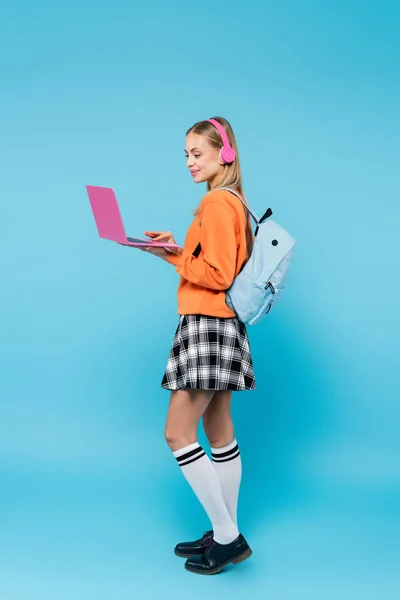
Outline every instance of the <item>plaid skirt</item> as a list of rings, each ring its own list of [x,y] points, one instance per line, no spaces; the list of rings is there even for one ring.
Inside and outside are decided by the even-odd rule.
[[[161,384],[162,388],[173,390],[181,389],[228,390],[238,391],[255,389],[256,385],[249,341],[245,325],[236,318],[224,318],[196,314],[180,316],[166,368]]]

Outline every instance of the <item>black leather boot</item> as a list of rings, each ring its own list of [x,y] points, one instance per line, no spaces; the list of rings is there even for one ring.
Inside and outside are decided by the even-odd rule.
[[[185,568],[190,571],[199,574],[211,575],[219,573],[227,564],[232,563],[236,564],[241,562],[250,557],[253,552],[242,535],[240,534],[236,539],[229,544],[219,544],[212,539],[207,542],[208,547],[202,556],[194,556],[186,561]]]
[[[185,558],[198,555],[202,555],[208,547],[210,542],[213,538],[213,530],[204,533],[204,535],[199,539],[194,541],[178,543],[176,546],[174,551],[176,555]]]

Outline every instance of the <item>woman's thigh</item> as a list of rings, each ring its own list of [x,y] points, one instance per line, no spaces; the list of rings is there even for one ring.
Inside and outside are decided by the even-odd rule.
[[[212,390],[201,390],[189,389],[187,390],[178,390],[171,392],[171,395],[167,415],[165,431],[165,437],[172,450],[176,450],[195,442],[197,438],[198,425],[200,420],[212,399],[215,392]]]

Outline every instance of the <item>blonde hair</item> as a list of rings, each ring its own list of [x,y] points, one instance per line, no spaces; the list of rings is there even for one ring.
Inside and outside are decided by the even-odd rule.
[[[246,201],[244,196],[242,178],[239,155],[236,139],[232,128],[229,122],[222,117],[212,117],[223,126],[230,144],[234,148],[236,155],[235,160],[230,164],[223,164],[223,175],[215,187],[230,187],[236,190],[242,197]],[[193,133],[204,136],[212,147],[218,150],[222,149],[223,143],[221,137],[214,125],[206,120],[204,120],[194,124],[185,134]],[[199,211],[199,205],[193,212],[196,217]],[[207,192],[211,189],[207,181]]]

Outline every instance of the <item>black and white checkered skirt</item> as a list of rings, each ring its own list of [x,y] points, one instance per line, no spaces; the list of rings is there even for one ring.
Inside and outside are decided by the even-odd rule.
[[[196,314],[194,315],[181,315],[175,335],[164,375],[160,387],[171,390],[183,389],[228,390],[238,391],[255,389],[256,385],[249,341],[245,325],[236,318],[223,318]]]

